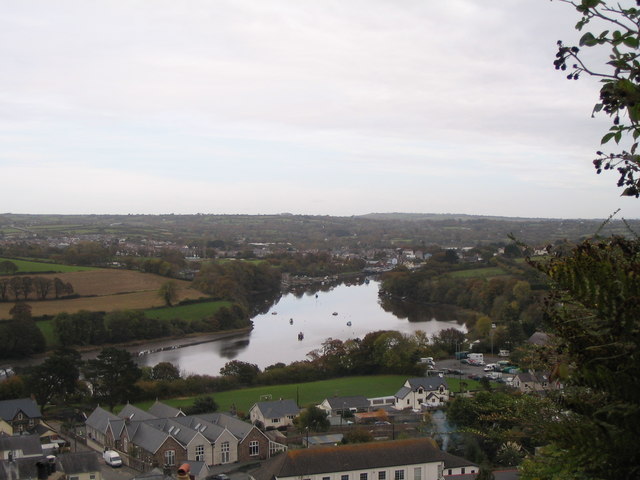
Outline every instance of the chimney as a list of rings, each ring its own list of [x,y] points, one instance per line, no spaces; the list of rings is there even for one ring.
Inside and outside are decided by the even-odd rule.
[[[180,480],[190,480],[189,472],[190,470],[190,466],[187,462],[178,468],[177,475],[177,479]]]

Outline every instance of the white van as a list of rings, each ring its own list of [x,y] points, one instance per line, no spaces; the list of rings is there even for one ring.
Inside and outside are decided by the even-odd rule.
[[[103,453],[103,457],[104,459],[106,464],[109,465],[114,468],[122,466],[122,460],[118,453],[112,450],[107,450]]]

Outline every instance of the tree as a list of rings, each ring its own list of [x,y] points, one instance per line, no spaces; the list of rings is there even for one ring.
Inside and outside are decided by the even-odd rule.
[[[13,275],[14,274],[18,271],[18,268],[16,264],[8,260],[3,260],[5,261],[0,262],[0,273],[5,274]]]
[[[567,80],[578,80],[583,73],[601,79],[600,100],[594,105],[593,113],[603,112],[612,118],[612,125],[602,139],[600,144],[605,144],[613,140],[617,145],[624,144],[626,139],[630,139],[630,147],[615,153],[597,152],[597,157],[593,162],[598,174],[603,170],[616,170],[619,175],[617,185],[624,188],[622,195],[640,197],[640,157],[637,153],[638,139],[640,135],[640,66],[638,49],[640,45],[638,15],[638,7],[624,6],[619,2],[608,2],[604,0],[559,0],[574,6],[582,17],[575,27],[579,31],[583,31],[587,26],[600,27],[601,31],[587,31],[582,35],[578,46],[565,46],[562,41],[558,41],[558,50],[554,64],[556,69],[567,73]],[[609,60],[600,72],[586,64],[583,60],[581,48],[603,47],[607,49]]]
[[[44,300],[48,296],[49,292],[53,286],[53,282],[51,279],[44,277],[35,277],[33,280],[33,285],[36,294],[39,299]]]
[[[173,364],[169,362],[160,362],[153,367],[151,374],[151,379],[156,380],[162,380],[171,381],[176,380],[180,378],[180,370]]]
[[[68,395],[74,393],[80,373],[80,367],[82,363],[80,353],[75,350],[64,347],[58,349],[41,364],[32,368],[29,373],[27,383],[30,390],[34,395],[37,403],[43,409],[54,397],[58,396],[64,399]]]
[[[166,306],[171,306],[178,298],[178,287],[175,281],[171,280],[163,283],[158,291],[158,296],[164,300]]]
[[[220,369],[220,374],[224,376],[231,376],[236,378],[238,382],[244,385],[252,385],[258,377],[260,370],[256,364],[234,360],[232,361],[228,362]]]
[[[576,246],[571,255],[552,258],[548,263],[538,265],[554,282],[555,287],[548,301],[548,325],[550,332],[556,335],[562,356],[557,359],[556,376],[563,380],[565,387],[560,403],[564,414],[548,426],[549,453],[531,461],[550,469],[557,468],[557,460],[578,466],[579,479],[627,479],[640,477],[640,450],[633,443],[640,428],[640,354],[640,276],[640,239],[630,240],[616,237],[595,242],[586,241]]]
[[[314,405],[309,405],[295,420],[298,428],[301,432],[307,429],[310,431],[319,432],[328,431],[330,424],[326,412]]]
[[[112,411],[117,403],[124,403],[135,398],[137,390],[135,383],[141,376],[141,371],[133,360],[132,356],[129,352],[112,347],[103,349],[96,359],[89,360],[83,370],[85,378],[92,384],[95,401],[106,403]]]
[[[188,415],[194,415],[208,413],[212,413],[218,410],[219,406],[212,396],[204,396],[202,397],[197,397],[194,401],[193,405],[185,409],[185,413]]]

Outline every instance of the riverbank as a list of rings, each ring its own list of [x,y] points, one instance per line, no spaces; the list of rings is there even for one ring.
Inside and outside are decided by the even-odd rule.
[[[138,340],[117,344],[92,345],[72,347],[81,353],[83,360],[96,358],[103,348],[114,347],[125,350],[137,356],[143,351],[149,353],[188,347],[211,342],[245,335],[251,331],[253,327],[245,327],[245,328],[206,333],[195,333],[184,336],[180,336],[166,337],[150,341],[146,340]],[[43,362],[53,351],[48,351],[28,358],[6,359],[0,365],[0,370],[8,368],[23,367],[37,365]]]

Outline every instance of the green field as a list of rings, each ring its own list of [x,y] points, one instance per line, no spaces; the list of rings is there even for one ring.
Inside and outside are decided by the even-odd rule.
[[[407,379],[407,375],[380,375],[376,376],[346,377],[334,379],[304,383],[285,385],[265,386],[214,393],[210,394],[219,405],[219,411],[223,412],[228,411],[233,403],[242,413],[247,413],[254,403],[268,399],[276,400],[281,398],[298,400],[299,405],[318,404],[328,397],[337,396],[362,395],[368,398],[394,395],[402,386]],[[161,402],[179,408],[184,408],[191,405],[195,397],[186,397],[163,400]],[[451,391],[458,392],[460,388],[459,380],[455,378],[447,378],[447,382]],[[467,379],[467,389],[476,390],[480,388],[479,382]],[[139,408],[147,410],[155,401],[136,403]]]
[[[483,278],[499,276],[507,275],[507,273],[502,269],[498,267],[486,267],[484,268],[470,269],[451,272],[449,275],[454,278]]]
[[[186,305],[144,310],[146,317],[161,320],[169,320],[177,318],[188,321],[199,320],[211,316],[223,306],[230,307],[233,303],[226,301],[217,300],[215,301],[197,303]]]
[[[18,268],[18,273],[34,273],[51,272],[62,273],[82,271],[88,271],[95,270],[95,268],[91,267],[74,266],[32,261],[4,258],[0,258],[0,262],[5,261],[9,261],[15,264]]]
[[[47,350],[54,348],[58,346],[56,338],[54,334],[54,326],[53,319],[49,320],[36,321],[36,325],[42,332],[46,342],[46,346]]]

